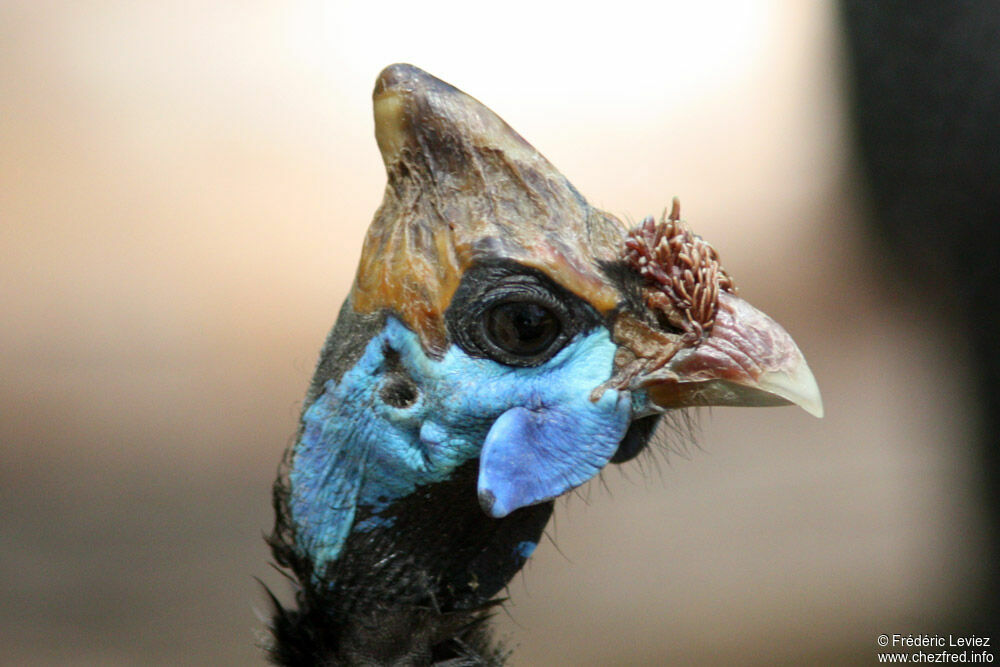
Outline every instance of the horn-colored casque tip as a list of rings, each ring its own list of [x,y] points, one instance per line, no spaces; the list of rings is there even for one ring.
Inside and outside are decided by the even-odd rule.
[[[447,83],[408,63],[387,66],[378,76],[373,94],[376,139],[387,169],[396,164],[405,148],[431,159],[433,169],[448,169],[451,158],[458,157],[473,146],[501,151],[514,159],[542,163],[556,172],[523,138],[499,117],[475,99]]]

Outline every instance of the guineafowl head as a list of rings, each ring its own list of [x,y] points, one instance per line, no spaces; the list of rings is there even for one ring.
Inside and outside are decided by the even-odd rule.
[[[324,347],[306,399],[299,432],[275,488],[277,523],[270,541],[278,563],[290,569],[298,587],[296,607],[275,613],[273,657],[280,663],[424,664],[440,660],[491,660],[497,657],[482,641],[481,621],[496,596],[530,556],[551,514],[554,499],[591,479],[606,465],[630,460],[642,450],[663,414],[691,405],[798,405],[815,414],[822,412],[818,390],[802,354],[782,327],[741,299],[713,248],[683,223],[677,203],[660,219],[648,218],[632,229],[592,206],[552,165],[493,112],[461,91],[410,65],[391,65],[379,75],[374,92],[375,135],[389,176],[383,200],[368,231],[355,281]]]

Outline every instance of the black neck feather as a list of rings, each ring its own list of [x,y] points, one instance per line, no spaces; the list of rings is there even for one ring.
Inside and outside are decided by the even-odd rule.
[[[492,645],[484,622],[497,602],[492,600],[523,565],[527,555],[519,545],[537,543],[552,511],[552,502],[524,508],[500,520],[486,517],[475,496],[478,460],[471,460],[456,470],[448,481],[421,487],[379,515],[388,521],[368,532],[351,532],[338,560],[317,577],[310,560],[296,551],[287,508],[287,488],[280,478],[275,488],[276,528],[269,541],[277,563],[289,569],[297,584],[296,608],[284,608],[276,602],[272,628],[274,643],[270,650],[272,662],[283,665],[478,665],[501,664],[504,651]],[[362,507],[355,521],[368,518]]]

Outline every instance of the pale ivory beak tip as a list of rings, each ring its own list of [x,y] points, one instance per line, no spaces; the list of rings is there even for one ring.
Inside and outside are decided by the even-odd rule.
[[[793,404],[797,405],[813,416],[821,419],[824,415],[824,407],[818,385],[804,358],[800,360],[791,370],[772,371],[763,373],[756,383],[758,388],[762,390],[782,398]]]

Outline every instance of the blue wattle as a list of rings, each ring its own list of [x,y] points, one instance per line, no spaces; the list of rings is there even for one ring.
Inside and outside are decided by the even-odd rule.
[[[481,452],[478,491],[483,510],[497,519],[519,508],[554,498],[582,484],[596,475],[604,467],[615,452],[629,421],[630,407],[622,397],[607,393],[595,404],[586,397],[568,396],[563,402],[534,408],[514,407],[502,414],[490,429]]]
[[[479,487],[493,494],[492,516],[500,517],[519,507],[552,498],[590,479],[609,460],[627,429],[632,407],[628,395],[609,389],[596,403],[590,400],[591,391],[610,377],[616,347],[603,326],[576,337],[543,366],[521,369],[470,356],[453,345],[439,361],[426,356],[416,335],[398,320],[389,316],[382,331],[369,342],[359,361],[336,382],[331,380],[303,416],[304,430],[294,450],[289,477],[291,514],[298,548],[310,556],[318,572],[338,557],[351,530],[366,531],[392,520],[379,518],[395,501],[412,493],[420,485],[443,481],[461,464],[481,454]],[[383,389],[402,374],[416,385],[415,400],[401,408],[383,400]],[[354,526],[358,507],[366,507],[368,517]]]

